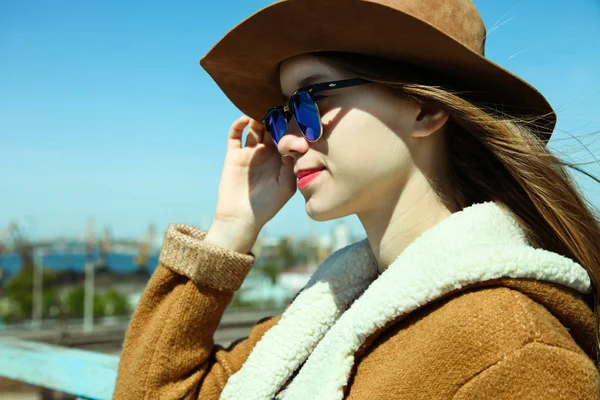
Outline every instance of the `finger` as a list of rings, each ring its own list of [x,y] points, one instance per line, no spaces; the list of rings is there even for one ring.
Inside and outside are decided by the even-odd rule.
[[[255,120],[251,119],[249,124],[245,147],[253,147],[257,144],[261,142],[262,132],[263,128],[262,124]]]
[[[240,149],[242,146],[242,137],[244,129],[249,121],[249,117],[244,115],[236,120],[231,126],[230,130],[228,134],[228,150],[235,149]]]
[[[293,172],[295,163],[293,157],[289,156],[282,156],[282,165],[280,171],[280,181],[282,185],[294,191],[295,191],[297,187],[297,181],[296,177]]]
[[[264,129],[262,135],[262,143],[268,146],[272,146],[274,147],[276,146],[273,140],[271,134],[266,130],[268,129]]]
[[[294,158],[291,156],[282,155],[282,164],[287,167],[291,167],[293,173],[294,162]]]
[[[278,146],[273,139],[270,132],[265,128],[264,127],[262,134],[262,143],[269,147],[271,147],[275,150],[279,152]]]

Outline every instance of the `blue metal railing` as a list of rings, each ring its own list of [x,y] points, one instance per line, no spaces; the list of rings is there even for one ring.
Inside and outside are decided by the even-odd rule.
[[[103,400],[112,398],[117,372],[119,357],[117,356],[47,344],[22,340],[14,338],[0,338],[0,377],[23,382],[33,385],[67,393],[85,399]]]
[[[92,336],[83,331],[81,324],[57,325],[51,321],[42,321],[41,325],[24,331],[25,324],[17,329],[12,326],[0,331],[0,377],[77,396],[80,398],[97,400],[112,399],[118,368],[119,356],[78,349],[65,346],[88,345],[94,343],[112,344],[114,349],[121,348],[127,325],[128,319],[116,319],[109,323],[105,321],[104,325],[99,325]],[[226,346],[235,340],[246,336],[257,321],[263,317],[277,315],[282,312],[283,308],[266,308],[259,310],[230,310],[224,314],[221,323],[214,336],[215,342]],[[61,342],[61,345],[42,343],[41,341]]]

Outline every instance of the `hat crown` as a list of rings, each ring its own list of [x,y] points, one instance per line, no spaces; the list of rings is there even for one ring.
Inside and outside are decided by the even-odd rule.
[[[218,41],[201,60],[202,65],[232,102],[247,115],[259,121],[267,109],[281,102],[280,72],[278,67],[281,62],[297,55],[328,51],[362,54],[390,60],[421,68],[451,81],[452,86],[471,92],[474,98],[487,104],[499,105],[504,113],[517,116],[539,116],[536,127],[540,137],[547,142],[556,123],[556,115],[545,97],[528,83],[485,57],[486,28],[473,0],[279,0],[256,12],[237,25]]]
[[[485,49],[486,29],[480,14],[472,0],[361,0],[372,3],[380,4],[399,11],[406,13],[427,23],[440,30],[473,51],[485,56]]]

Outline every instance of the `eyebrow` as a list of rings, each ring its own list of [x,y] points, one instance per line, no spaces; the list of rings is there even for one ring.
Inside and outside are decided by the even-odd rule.
[[[325,75],[320,73],[317,73],[304,78],[298,83],[298,88],[303,88],[312,84],[316,82],[317,81],[328,79],[328,76]],[[283,99],[286,103],[289,99],[288,95],[282,94]]]

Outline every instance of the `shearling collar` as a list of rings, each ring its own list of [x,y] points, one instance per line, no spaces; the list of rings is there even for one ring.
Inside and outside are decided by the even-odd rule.
[[[355,360],[354,355],[367,338],[390,321],[411,312],[444,295],[475,283],[502,278],[528,278],[560,284],[583,293],[590,293],[591,280],[583,267],[567,258],[541,249],[535,249],[527,244],[524,231],[510,214],[494,203],[485,203],[472,206],[452,215],[424,233],[409,245],[381,275],[377,277],[377,262],[367,240],[361,241],[336,252],[321,264],[308,283],[286,310],[277,325],[270,329],[257,344],[241,369],[229,378],[220,399],[272,399],[298,367],[303,366],[285,392],[284,399],[341,399]]]

